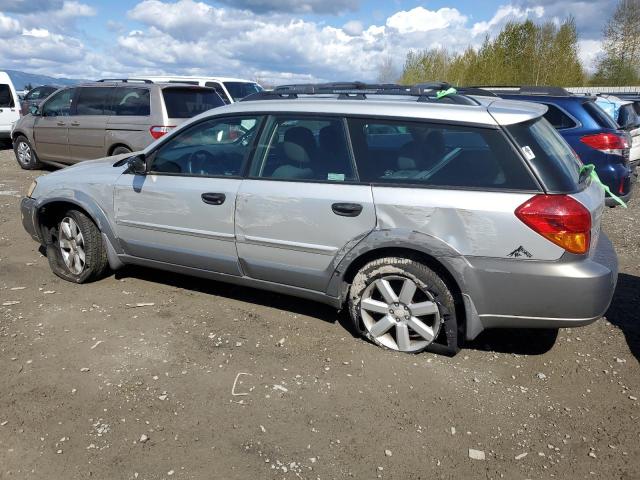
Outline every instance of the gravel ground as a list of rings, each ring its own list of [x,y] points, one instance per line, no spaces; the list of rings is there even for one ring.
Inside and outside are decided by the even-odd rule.
[[[585,328],[558,331],[488,331],[452,359],[428,354],[410,356],[384,351],[351,336],[344,327],[344,315],[313,302],[150,270],[127,268],[99,282],[80,286],[64,282],[51,274],[47,262],[22,228],[18,209],[19,197],[39,172],[20,171],[10,150],[2,150],[0,160],[0,479],[212,479],[329,479],[333,478],[442,479],[640,478],[640,322],[640,195],[627,209],[607,209],[603,226],[617,247],[621,268],[618,290],[608,316]]]

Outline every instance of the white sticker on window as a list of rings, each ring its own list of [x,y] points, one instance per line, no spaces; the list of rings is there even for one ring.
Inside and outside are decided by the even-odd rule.
[[[345,179],[345,174],[333,173],[328,173],[328,175],[327,179],[331,181],[344,181]]]
[[[527,160],[532,160],[536,158],[534,153],[530,147],[529,146],[525,146],[521,148],[521,149]]]

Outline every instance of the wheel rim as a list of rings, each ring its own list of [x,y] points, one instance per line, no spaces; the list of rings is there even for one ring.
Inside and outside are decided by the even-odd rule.
[[[65,217],[60,223],[59,234],[59,246],[63,261],[70,272],[77,275],[83,272],[86,264],[85,242],[81,231],[75,220],[69,217]]]
[[[31,160],[31,152],[30,148],[28,144],[24,142],[20,142],[18,145],[17,152],[18,159],[21,164],[29,164]]]
[[[420,288],[414,281],[406,277],[391,275],[380,278],[371,283],[364,291],[360,306],[360,313],[365,327],[370,337],[377,343],[390,349],[405,352],[414,352],[424,349],[437,338],[441,324],[440,310],[432,294],[424,289]]]

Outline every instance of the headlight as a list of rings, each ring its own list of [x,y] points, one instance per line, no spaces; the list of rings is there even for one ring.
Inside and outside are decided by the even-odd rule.
[[[29,187],[27,193],[27,197],[31,198],[32,194],[34,191],[37,185],[37,181],[34,180]]]

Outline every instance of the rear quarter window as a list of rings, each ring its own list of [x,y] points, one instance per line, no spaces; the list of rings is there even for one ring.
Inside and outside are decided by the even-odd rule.
[[[511,134],[527,160],[547,189],[551,191],[564,193],[573,192],[578,190],[580,170],[582,164],[571,148],[551,124],[544,117],[508,126],[507,131]]]
[[[588,101],[583,104],[584,109],[586,110],[596,123],[599,127],[603,128],[612,129],[619,129],[619,127],[613,119],[600,107],[593,101]]]
[[[349,128],[360,179],[368,183],[381,184],[401,184],[436,187],[519,190],[538,190],[537,185],[527,168],[502,131],[495,129],[466,126],[441,125],[432,123],[357,119],[349,119]]]
[[[568,115],[555,105],[548,104],[544,104],[548,109],[544,116],[554,128],[559,129],[564,129],[573,128],[577,126],[576,122]]]
[[[213,89],[206,88],[166,88],[162,90],[166,110],[168,118],[190,118],[211,109],[224,105],[223,101]]]

